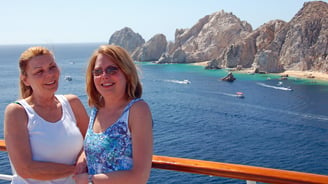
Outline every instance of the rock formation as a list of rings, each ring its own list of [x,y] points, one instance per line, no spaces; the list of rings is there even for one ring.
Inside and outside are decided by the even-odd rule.
[[[291,21],[287,23],[279,20],[271,21],[263,25],[243,39],[240,40],[225,50],[222,56],[218,58],[223,67],[236,67],[237,65],[241,65],[246,68],[250,68],[250,63],[254,69],[260,71],[273,73],[276,72],[281,72],[285,70],[300,70],[298,71],[310,70],[324,72],[328,72],[328,60],[327,56],[328,38],[328,3],[317,1],[318,2],[305,2],[303,7],[294,17]]]
[[[249,68],[253,67],[254,70],[270,72],[278,72],[282,70],[281,66],[278,63],[278,55],[275,51],[270,50],[269,47],[272,43],[277,34],[282,28],[286,23],[280,20],[275,20],[267,23],[263,25],[249,34],[244,38],[236,42],[225,49],[222,54],[218,59],[219,61],[220,67],[229,68],[234,68],[240,66],[243,68]]]
[[[237,17],[231,13],[227,13],[222,10],[206,16],[200,19],[194,26],[189,29],[176,29],[175,42],[167,42],[165,36],[161,34],[156,35],[144,44],[144,41],[140,35],[135,33],[129,28],[125,28],[113,34],[110,40],[110,43],[118,44],[127,49],[132,55],[135,60],[142,61],[154,61],[158,63],[189,63],[206,61],[210,61],[206,68],[210,69],[225,68],[251,68],[255,71],[275,73],[287,70],[307,70],[323,72],[328,72],[328,3],[320,1],[311,1],[304,4],[302,9],[298,11],[291,21],[287,22],[280,20],[273,20],[266,23],[254,31],[249,23],[242,21]]]
[[[222,53],[225,48],[248,34],[252,31],[252,27],[246,22],[241,20],[231,13],[225,13],[224,11],[220,11],[204,17],[197,22],[191,29],[177,29],[175,35],[175,42],[173,48],[167,53],[166,58],[161,58],[160,63],[164,60],[171,62],[188,63],[211,60],[216,58]]]
[[[139,47],[143,45],[145,42],[145,41],[140,34],[134,32],[131,28],[126,27],[122,29],[118,31],[117,31],[111,36],[109,40],[109,44],[114,44],[120,46],[124,48],[131,54]]]
[[[135,60],[140,61],[158,61],[162,55],[162,54],[166,52],[167,46],[167,41],[165,35],[161,34],[158,34],[154,36],[142,46],[137,48],[132,54],[132,58]]]
[[[299,70],[303,71],[306,70],[313,70],[323,72],[328,72],[328,59],[327,55],[328,51],[328,4],[324,2],[306,2],[303,7],[283,29],[280,34],[280,37],[285,38],[281,47],[280,55],[280,62],[284,67],[288,69]],[[279,43],[282,41],[278,40],[275,42]]]

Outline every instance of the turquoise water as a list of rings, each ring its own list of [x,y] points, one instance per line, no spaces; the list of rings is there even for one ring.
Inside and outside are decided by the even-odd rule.
[[[323,174],[328,174],[328,159],[326,155],[328,151],[328,113],[327,109],[328,99],[328,86],[326,82],[293,78],[286,80],[279,86],[279,76],[273,75],[253,75],[238,73],[233,73],[237,79],[234,83],[222,82],[220,78],[226,75],[227,71],[223,70],[206,70],[201,66],[181,64],[163,64],[143,63],[137,62],[141,72],[141,77],[144,88],[143,98],[149,103],[153,114],[154,124],[154,154],[159,155],[181,157],[250,165]],[[88,110],[84,84],[85,69],[87,60],[97,44],[74,44],[70,45],[51,45],[56,55],[57,62],[61,68],[62,74],[58,93],[73,93],[78,95]],[[18,96],[18,81],[17,60],[19,53],[29,46],[0,46],[0,82],[0,139],[3,139],[3,112],[7,104],[15,100]],[[245,183],[243,181],[214,177],[153,169],[148,183]],[[0,173],[11,174],[10,168],[6,153],[0,153]],[[244,92],[245,98],[241,99],[235,96],[238,91]],[[70,75],[73,80],[69,82],[63,79],[65,75]],[[292,91],[283,90],[276,87],[291,87]],[[184,84],[182,80],[189,80],[191,84]]]

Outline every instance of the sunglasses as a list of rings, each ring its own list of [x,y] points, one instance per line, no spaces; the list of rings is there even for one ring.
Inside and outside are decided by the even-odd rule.
[[[100,69],[96,69],[92,71],[92,74],[95,76],[99,76],[103,74],[105,71],[105,74],[112,75],[116,73],[118,73],[116,72],[120,69],[118,67],[114,66],[108,66],[108,67],[104,69],[105,70],[98,68]]]

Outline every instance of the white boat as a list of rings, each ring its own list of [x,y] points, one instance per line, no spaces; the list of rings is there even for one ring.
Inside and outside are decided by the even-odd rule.
[[[188,80],[183,80],[182,82],[186,84],[190,84],[192,82]]]
[[[289,87],[284,87],[276,86],[268,85],[260,82],[256,83],[261,86],[275,89],[287,91],[291,91],[294,90]]]
[[[72,81],[72,77],[68,75],[67,75],[63,78],[68,81]]]
[[[186,80],[167,80],[165,81],[175,83],[182,84],[190,84],[191,82],[191,81],[184,79]]]

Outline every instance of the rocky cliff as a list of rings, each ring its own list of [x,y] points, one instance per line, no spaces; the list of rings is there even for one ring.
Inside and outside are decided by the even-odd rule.
[[[222,54],[217,59],[216,64],[221,67],[234,68],[238,66],[245,68],[254,68],[254,70],[269,72],[280,72],[283,70],[283,66],[278,63],[279,57],[279,47],[274,48],[274,41],[277,37],[278,34],[287,23],[283,21],[279,20],[273,20],[263,25],[249,34],[245,37],[232,44],[224,50]],[[210,64],[213,65],[213,63]]]
[[[324,2],[309,2],[304,4],[304,6],[282,30],[274,41],[276,43],[281,45],[281,50],[279,53],[279,63],[283,65],[287,69],[302,70],[311,70],[323,72],[328,72],[328,59],[327,55],[328,51],[328,4]]]
[[[175,41],[172,49],[158,61],[160,63],[165,62],[169,62],[190,63],[209,60],[216,58],[223,52],[225,48],[229,46],[233,43],[241,39],[245,36],[251,33],[252,29],[251,25],[246,22],[241,20],[231,13],[225,13],[224,11],[220,11],[215,13],[211,15],[206,16],[198,21],[192,28],[188,29],[177,29],[175,35]]]
[[[140,35],[134,32],[129,28],[125,28],[113,34],[109,43],[118,44],[129,50],[135,60],[142,61],[155,61],[158,63],[189,63],[207,61],[211,61],[207,68],[251,68],[257,71],[268,72],[272,73],[287,70],[298,70],[302,71],[307,70],[324,72],[328,72],[328,3],[320,1],[311,1],[304,4],[301,10],[298,11],[291,21],[287,22],[280,20],[273,20],[266,23],[254,31],[250,24],[241,20],[231,13],[227,13],[222,10],[206,16],[200,19],[194,26],[189,29],[176,29],[175,42],[167,42],[166,38],[163,34],[158,34],[145,43]]]
[[[167,41],[165,35],[161,34],[154,35],[151,39],[141,46],[136,49],[132,54],[132,58],[135,60],[140,61],[158,61],[162,54],[166,52],[168,42],[167,44]]]
[[[139,47],[141,47],[145,42],[145,41],[140,34],[134,32],[131,28],[126,27],[122,29],[118,31],[117,31],[111,36],[109,40],[109,44],[113,44],[121,46],[124,48],[131,54]]]

